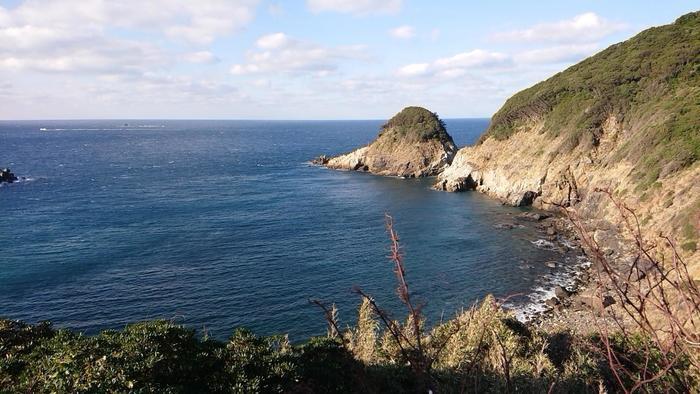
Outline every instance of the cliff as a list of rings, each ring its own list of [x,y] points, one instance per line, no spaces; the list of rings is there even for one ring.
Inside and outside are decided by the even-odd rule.
[[[322,157],[319,163],[333,169],[365,171],[378,175],[412,177],[422,177],[436,175],[450,164],[456,152],[456,147],[450,135],[446,132],[444,124],[435,114],[422,107],[407,107],[390,119],[381,129],[376,139],[368,145],[355,150],[349,153],[327,159]]]
[[[554,208],[553,203],[574,207],[604,232],[605,222],[613,222],[614,210],[609,201],[595,188],[605,188],[636,209],[644,229],[654,229],[673,236],[686,257],[697,261],[698,229],[700,225],[700,81],[700,11],[680,17],[674,24],[649,29],[622,43],[616,44],[554,76],[512,96],[493,117],[489,127],[477,144],[460,150],[449,167],[440,176],[434,188],[448,191],[477,190],[501,199],[511,205],[531,205],[545,209]]]

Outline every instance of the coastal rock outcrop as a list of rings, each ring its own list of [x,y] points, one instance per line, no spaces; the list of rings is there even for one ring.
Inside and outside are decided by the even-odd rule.
[[[0,170],[0,183],[12,183],[18,180],[18,178],[13,174],[9,168],[5,168]]]
[[[556,209],[561,206],[575,207],[583,219],[595,221],[595,228],[600,228],[600,221],[619,222],[619,212],[606,195],[596,190],[603,189],[634,208],[644,230],[656,234],[660,231],[676,240],[681,252],[691,264],[696,277],[700,277],[700,235],[700,72],[700,11],[680,17],[675,23],[646,30],[625,42],[614,45],[552,77],[512,96],[493,117],[488,128],[475,145],[460,149],[449,167],[440,174],[434,188],[447,191],[478,190],[514,206],[530,205],[542,209]]]
[[[321,156],[313,161],[315,164],[324,165],[329,168],[345,170],[364,171],[379,175],[409,177],[421,177],[437,175],[451,163],[457,150],[453,140],[446,130],[444,124],[435,113],[420,107],[406,107],[383,125],[376,139],[368,145],[357,149],[349,153],[329,158],[325,156]]]

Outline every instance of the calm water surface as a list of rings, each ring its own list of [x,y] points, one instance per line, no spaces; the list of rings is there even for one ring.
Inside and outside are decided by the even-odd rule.
[[[425,310],[433,323],[490,292],[499,296],[536,290],[552,273],[542,262],[563,257],[559,252],[541,249],[531,242],[542,236],[533,228],[498,229],[493,226],[521,212],[477,193],[453,194],[429,190],[431,180],[405,180],[329,170],[308,165],[307,160],[322,153],[337,154],[372,141],[382,121],[322,121],[274,122],[252,121],[34,121],[30,122],[0,122],[0,166],[10,166],[16,174],[29,180],[0,187],[0,316],[34,322],[44,320],[91,333],[104,328],[117,328],[139,319],[168,318],[196,328],[204,327],[217,337],[226,337],[235,326],[246,326],[261,334],[289,332],[294,341],[325,332],[322,314],[308,303],[310,297],[337,302],[342,322],[351,324],[359,299],[351,290],[357,284],[388,308],[398,312],[391,264],[387,260],[388,242],[383,225],[385,211],[392,214],[405,251],[408,280],[417,296],[426,302]],[[446,120],[448,130],[459,145],[471,144],[486,127],[488,119]]]

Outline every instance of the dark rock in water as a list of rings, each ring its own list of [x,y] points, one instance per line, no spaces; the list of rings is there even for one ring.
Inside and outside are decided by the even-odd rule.
[[[511,229],[515,228],[515,225],[511,223],[498,223],[493,226],[493,227],[499,229]]]
[[[5,168],[1,170],[0,171],[0,183],[12,183],[18,180],[18,178],[13,174],[9,168]]]
[[[318,165],[325,165],[328,163],[329,159],[326,155],[321,155],[311,160],[312,165],[313,164]]]
[[[566,298],[570,296],[570,293],[565,289],[561,286],[557,286],[554,288],[554,292],[557,298],[562,299]]]
[[[519,219],[529,221],[540,221],[545,219],[551,217],[551,215],[546,213],[530,212],[525,212],[517,216]]]

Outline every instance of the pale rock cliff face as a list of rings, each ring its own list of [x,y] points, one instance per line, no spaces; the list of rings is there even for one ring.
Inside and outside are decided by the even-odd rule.
[[[438,174],[450,164],[457,150],[452,138],[447,134],[443,124],[434,113],[419,107],[408,107],[395,116],[384,125],[378,137],[370,144],[346,154],[323,160],[319,163],[333,169],[363,171],[383,176],[420,177],[432,176]]]
[[[607,233],[618,233],[621,228],[619,213],[608,197],[595,189],[605,189],[634,209],[647,235],[655,236],[659,231],[674,238],[678,243],[678,249],[688,262],[694,277],[700,277],[700,254],[692,250],[684,250],[681,246],[685,238],[693,238],[692,229],[700,227],[700,217],[697,213],[700,206],[700,162],[666,176],[656,185],[643,192],[639,192],[639,176],[630,162],[619,159],[619,150],[632,131],[624,129],[615,116],[610,116],[604,124],[599,145],[594,149],[579,147],[568,153],[562,153],[559,149],[565,137],[554,138],[542,132],[543,121],[533,121],[506,140],[487,139],[481,144],[460,149],[449,167],[439,175],[434,187],[439,190],[452,191],[476,190],[502,200],[506,204],[518,206],[531,205],[539,209],[552,210],[559,206],[574,207],[582,216],[597,241],[613,249],[618,249],[620,240],[607,237]]]
[[[468,147],[459,150],[451,165],[439,176],[435,188],[440,190],[453,191],[476,190],[502,200],[506,204],[518,206],[534,205],[542,209],[544,200],[569,206],[580,198],[577,181],[573,171],[586,171],[586,166],[591,164],[591,158],[578,152],[573,152],[565,157],[558,155],[557,143],[548,136],[541,133],[542,126],[541,122],[534,122],[508,139],[501,141],[491,138],[487,139],[480,145]]]
[[[512,96],[493,117],[488,129],[477,144],[460,150],[449,167],[439,177],[434,188],[448,191],[475,190],[491,195],[513,205],[532,205],[538,208],[574,207],[598,242],[614,254],[630,243],[621,231],[621,214],[604,190],[635,211],[644,236],[660,246],[659,232],[670,237],[696,277],[700,276],[700,125],[700,12],[693,12],[677,19],[675,23],[646,30],[626,41],[612,46],[554,76]],[[622,242],[611,235],[622,234]]]

